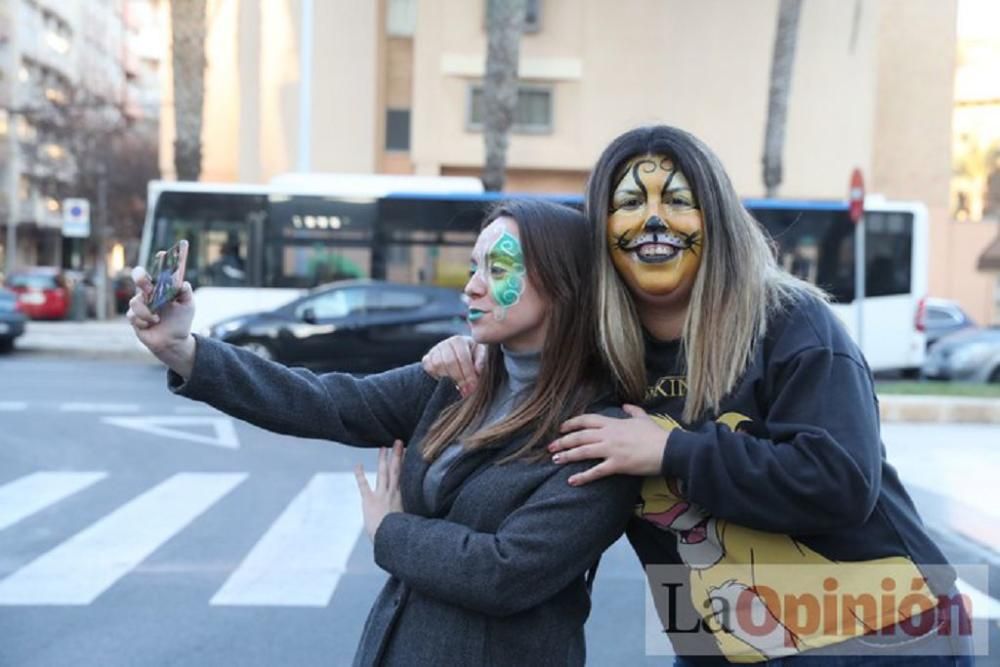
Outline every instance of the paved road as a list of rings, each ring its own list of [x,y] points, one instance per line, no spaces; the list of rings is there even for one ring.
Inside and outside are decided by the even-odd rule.
[[[160,367],[139,361],[85,361],[20,354],[0,360],[0,665],[34,666],[51,665],[334,665],[349,664],[364,618],[385,576],[373,563],[370,544],[363,534],[351,467],[360,461],[373,470],[372,452],[272,435],[167,393]],[[984,563],[1000,552],[1000,491],[993,480],[1000,469],[1000,427],[909,426],[904,424],[885,428],[888,450],[932,529],[944,539],[950,556],[961,562]],[[590,665],[669,664],[669,659],[644,657],[644,579],[628,545],[620,541],[604,557],[595,589],[595,608],[588,626]],[[971,591],[979,617],[989,617],[995,635],[1000,614],[999,591]]]

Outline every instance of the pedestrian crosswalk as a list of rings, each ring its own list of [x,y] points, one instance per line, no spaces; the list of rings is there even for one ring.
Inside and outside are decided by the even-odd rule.
[[[0,487],[0,531],[56,502],[81,490],[104,478],[105,473],[77,472],[38,472],[21,478]]]
[[[11,571],[0,553],[0,606],[80,606],[94,604],[116,584],[139,569],[149,557],[202,516],[220,509],[219,504],[237,488],[254,482],[248,473],[180,472],[121,502],[105,515]],[[220,587],[204,601],[212,607],[327,607],[345,573],[349,558],[363,530],[363,517],[355,477],[351,472],[325,472],[312,475],[300,491],[290,493],[288,502],[234,567]],[[46,522],[63,503],[115,482],[115,476],[103,471],[39,471],[0,484],[0,534],[31,521]],[[1000,602],[959,580],[959,589],[972,600],[975,618],[1000,619]]]
[[[353,546],[353,541],[343,536],[358,536],[363,526],[361,504],[356,482],[352,474],[324,473],[315,476],[289,505],[210,601],[212,605],[260,606],[326,606],[340,578]],[[335,498],[338,504],[336,508],[330,505]]]
[[[249,477],[244,473],[202,473],[184,472],[172,476],[117,507],[105,516],[10,573],[0,570],[0,606],[48,605],[87,606],[140,566],[153,553],[214,507]],[[275,520],[208,603],[214,606],[295,606],[320,607],[328,605],[364,524],[354,473],[321,473],[314,475]],[[114,477],[102,472],[51,472],[36,472],[0,485],[0,532],[98,484],[112,482]]]

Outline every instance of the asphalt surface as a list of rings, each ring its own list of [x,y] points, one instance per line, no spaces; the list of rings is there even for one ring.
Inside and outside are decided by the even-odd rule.
[[[69,358],[22,351],[0,359],[0,666],[92,665],[96,667],[188,665],[349,665],[367,612],[386,575],[373,564],[371,545],[364,533],[351,469],[358,463],[373,471],[375,452],[273,435],[166,392],[163,368],[149,361]],[[892,424],[883,429],[888,451],[928,524],[955,563],[1000,564],[1000,487],[994,480],[1000,468],[1000,426]],[[631,549],[621,540],[604,556],[595,587],[594,611],[587,625],[589,665],[670,665],[670,658],[645,655],[645,580]],[[973,591],[977,618],[987,619],[997,656],[1000,589],[981,584]],[[997,664],[989,656],[979,664]]]

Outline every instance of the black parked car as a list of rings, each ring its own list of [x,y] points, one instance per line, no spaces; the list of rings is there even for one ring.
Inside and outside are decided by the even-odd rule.
[[[437,342],[454,334],[469,334],[466,319],[467,310],[458,291],[439,287],[405,285],[375,281],[344,281],[318,287],[302,297],[275,310],[227,319],[211,327],[210,336],[246,348],[262,357],[293,366],[304,366],[317,371],[342,371],[356,373],[378,372],[417,361]]]
[[[0,352],[6,352],[12,349],[15,338],[23,334],[27,317],[17,309],[18,296],[15,292],[0,287]]]

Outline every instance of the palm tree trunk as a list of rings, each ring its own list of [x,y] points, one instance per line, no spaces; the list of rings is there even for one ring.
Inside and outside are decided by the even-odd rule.
[[[520,40],[524,25],[526,9],[526,0],[488,0],[486,4],[488,44],[483,94],[484,120],[485,165],[482,178],[485,188],[490,191],[501,191],[505,185],[506,159],[510,129],[513,123],[517,100],[517,76]]]
[[[174,162],[177,179],[182,180],[198,180],[200,176],[202,154],[201,135],[203,118],[206,22],[206,0],[171,0],[172,55],[175,120]]]
[[[773,57],[770,78],[768,106],[763,157],[763,180],[767,197],[775,197],[783,178],[782,156],[786,129],[788,99],[790,93],[799,19],[802,0],[781,0],[779,8],[777,26],[774,41]]]

